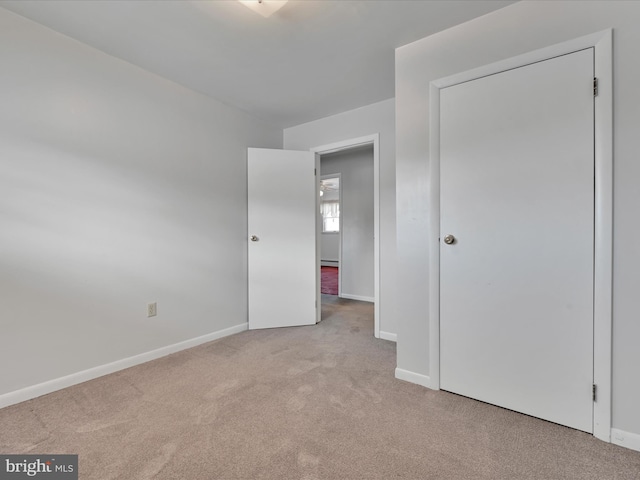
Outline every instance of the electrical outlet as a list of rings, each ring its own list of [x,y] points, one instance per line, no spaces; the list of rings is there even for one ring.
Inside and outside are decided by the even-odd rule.
[[[157,303],[155,302],[148,304],[147,316],[150,317],[156,316],[157,314]]]

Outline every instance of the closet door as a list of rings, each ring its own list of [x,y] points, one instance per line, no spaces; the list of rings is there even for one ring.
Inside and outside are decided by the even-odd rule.
[[[441,200],[440,291],[440,381],[443,389],[585,431],[592,432],[593,336],[594,152],[593,49],[587,49],[442,89],[440,93]]]

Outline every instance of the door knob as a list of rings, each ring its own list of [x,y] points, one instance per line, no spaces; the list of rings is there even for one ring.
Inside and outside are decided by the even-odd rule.
[[[256,242],[260,239],[255,235],[252,235],[250,238],[251,241]]]
[[[449,234],[444,237],[444,243],[448,245],[450,245],[454,243],[456,239],[455,238],[453,235]]]

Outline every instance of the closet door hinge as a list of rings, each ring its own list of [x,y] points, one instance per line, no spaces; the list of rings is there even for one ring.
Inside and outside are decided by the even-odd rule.
[[[594,97],[598,96],[598,79],[595,77],[594,76],[593,83],[593,93]]]
[[[597,400],[597,386],[598,385],[594,384],[592,386],[592,396],[593,402],[596,402]]]

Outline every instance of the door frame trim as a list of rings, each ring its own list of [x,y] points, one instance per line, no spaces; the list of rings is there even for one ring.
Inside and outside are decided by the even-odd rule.
[[[612,65],[613,31],[608,29],[440,79],[429,82],[430,111],[429,116],[430,160],[429,165],[430,191],[428,248],[429,252],[429,356],[430,388],[438,390],[440,386],[440,150],[440,89],[589,48],[594,48],[594,73],[598,80],[598,95],[594,100],[595,138],[594,152],[595,158],[594,251],[594,382],[598,389],[597,401],[593,405],[593,436],[611,442],[612,329],[613,203],[613,70]]]
[[[325,145],[310,148],[310,151],[318,155],[322,155],[339,152],[366,145],[373,145],[374,177],[374,334],[375,338],[380,338],[380,200],[380,177],[379,142],[379,132],[369,135],[345,140]],[[342,250],[340,253],[340,262],[342,262]]]

